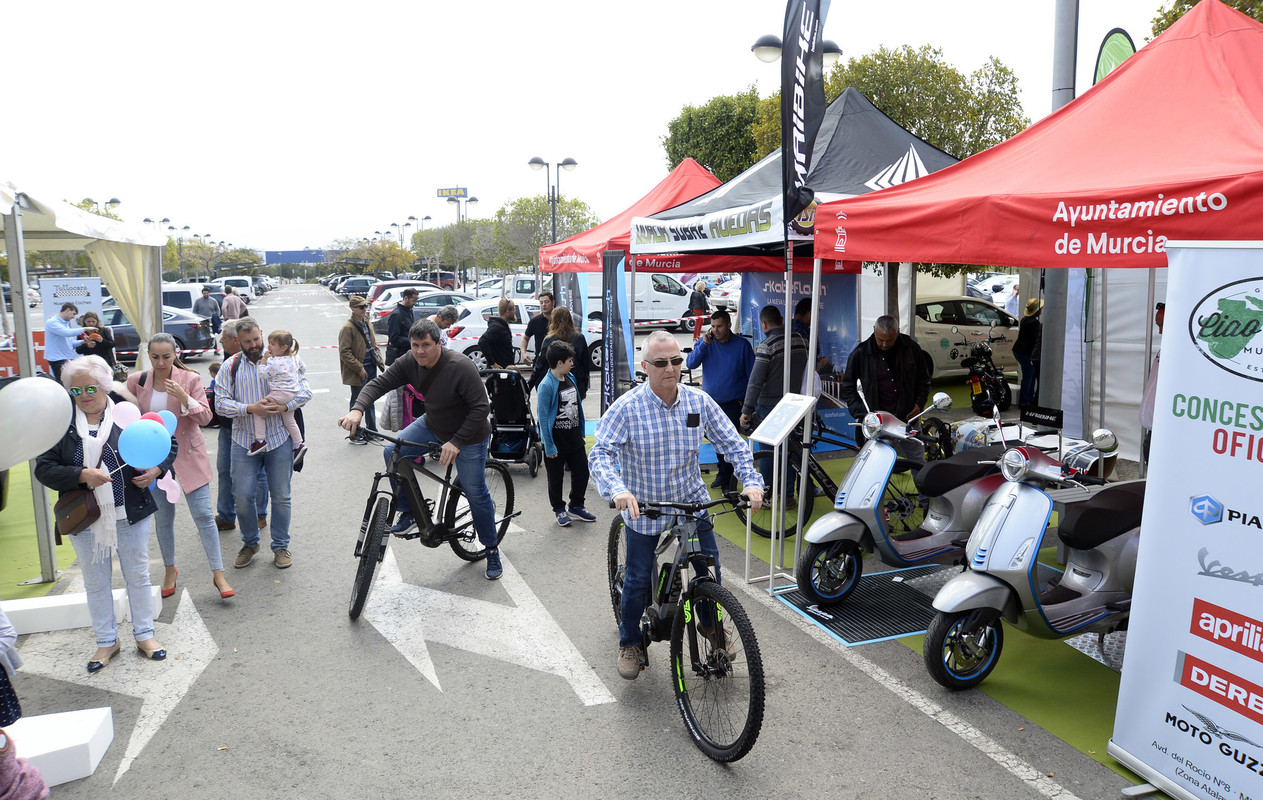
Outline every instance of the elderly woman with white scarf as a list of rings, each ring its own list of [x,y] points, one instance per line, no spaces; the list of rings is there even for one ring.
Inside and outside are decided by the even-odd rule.
[[[97,649],[87,666],[89,674],[101,670],[120,650],[112,596],[112,558],[116,553],[127,589],[133,633],[140,654],[152,660],[166,659],[166,650],[154,639],[153,610],[149,573],[150,516],[158,509],[147,487],[173,466],[176,450],[175,440],[164,462],[141,472],[123,463],[118,448],[121,429],[113,423],[112,368],[99,356],[84,356],[65,363],[60,378],[73,397],[75,410],[72,423],[62,441],[37,459],[35,475],[42,484],[61,493],[83,487],[92,491],[102,514],[88,529],[71,537],[84,580]]]

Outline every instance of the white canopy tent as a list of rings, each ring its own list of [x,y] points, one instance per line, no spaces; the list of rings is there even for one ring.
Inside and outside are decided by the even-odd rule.
[[[161,328],[161,266],[166,237],[160,233],[83,211],[62,201],[36,197],[0,180],[0,228],[3,232],[13,293],[15,342],[20,376],[30,377],[36,374],[32,333],[22,300],[28,280],[25,258],[26,250],[82,250],[87,253],[115,301],[135,327],[142,342]],[[38,538],[42,582],[51,582],[57,578],[53,528],[47,491],[34,477],[32,461],[32,484],[36,530]]]

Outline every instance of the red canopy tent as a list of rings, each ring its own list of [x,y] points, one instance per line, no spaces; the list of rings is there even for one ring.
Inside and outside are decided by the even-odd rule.
[[[1263,239],[1263,216],[1258,209],[1263,193],[1263,25],[1215,0],[1205,0],[1081,97],[1009,140],[950,167],[902,185],[821,205],[816,212],[815,255],[827,259],[1012,265],[1026,267],[1164,267],[1166,240]]]
[[[607,251],[629,251],[631,219],[648,216],[687,202],[720,186],[722,182],[692,158],[686,158],[665,178],[649,192],[624,211],[595,227],[556,243],[541,247],[539,251],[541,271],[546,273],[565,272],[601,272],[603,254]],[[704,272],[725,272],[734,269],[734,259],[730,256],[689,254],[685,256],[669,255],[637,255],[634,266],[638,270]],[[768,261],[767,269],[783,269],[783,258],[750,258],[737,261]]]

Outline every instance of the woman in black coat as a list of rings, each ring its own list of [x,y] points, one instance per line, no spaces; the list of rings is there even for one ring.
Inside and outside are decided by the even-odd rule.
[[[575,362],[571,373],[579,390],[581,397],[585,397],[589,387],[590,373],[587,351],[589,346],[584,336],[577,331],[570,310],[563,306],[557,306],[549,317],[549,331],[535,357],[529,388],[533,389],[543,380],[548,369],[544,355],[553,341],[562,341],[568,343],[575,351]]]
[[[95,332],[83,334],[80,344],[75,347],[75,351],[83,355],[95,355],[103,358],[112,369],[117,365],[115,349],[115,341],[110,329],[101,325],[100,319],[96,312],[88,311],[80,317],[80,325],[84,327],[95,327]]]
[[[150,585],[148,547],[152,516],[158,508],[147,487],[172,468],[177,450],[174,438],[166,457],[159,465],[140,471],[124,463],[118,448],[122,428],[114,423],[114,402],[108,394],[112,386],[112,370],[101,357],[84,356],[65,363],[60,378],[74,399],[75,411],[72,424],[61,441],[36,459],[35,476],[42,484],[62,494],[79,488],[91,491],[101,515],[90,527],[70,537],[83,575],[97,649],[87,665],[89,674],[103,669],[120,650],[112,591],[112,559],[116,554],[126,583],[133,633],[139,653],[152,661],[166,659],[166,650],[154,639],[153,604]]]

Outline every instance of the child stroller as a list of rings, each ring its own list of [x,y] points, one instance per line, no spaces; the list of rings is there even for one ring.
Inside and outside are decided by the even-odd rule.
[[[516,369],[502,370],[483,370],[480,374],[484,377],[491,407],[492,434],[489,455],[500,462],[526,463],[531,477],[535,477],[544,458],[542,442],[537,424],[529,404],[525,380]]]

